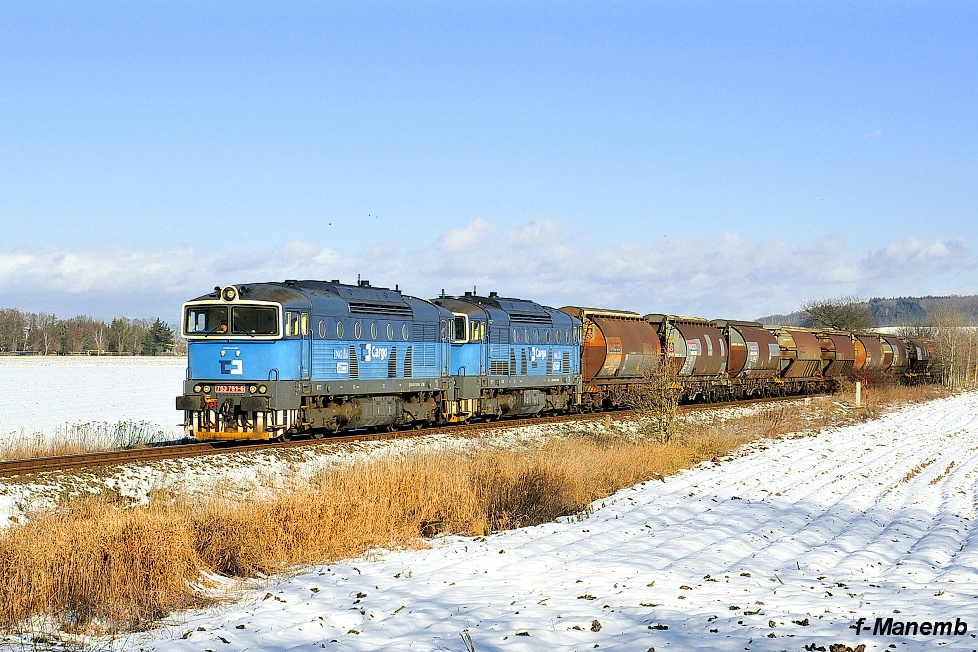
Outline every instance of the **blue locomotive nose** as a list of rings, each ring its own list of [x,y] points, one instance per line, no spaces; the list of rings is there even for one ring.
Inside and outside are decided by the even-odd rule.
[[[301,347],[298,342],[262,342],[233,344],[213,342],[202,342],[190,347],[188,357],[191,377],[201,379],[236,381],[301,380]]]

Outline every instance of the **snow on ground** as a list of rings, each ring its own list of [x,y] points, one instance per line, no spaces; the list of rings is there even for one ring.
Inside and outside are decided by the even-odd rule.
[[[187,362],[183,357],[4,356],[0,360],[0,441],[40,433],[53,436],[69,427],[86,423],[146,422],[175,439],[183,436],[182,427],[177,425],[183,417],[175,408],[175,396],[181,393]]]
[[[169,627],[115,644],[117,649],[180,650],[552,650],[778,650],[827,649],[836,642],[868,649],[978,649],[978,530],[974,527],[978,462],[978,394],[972,393],[899,410],[876,421],[797,438],[762,442],[729,459],[626,490],[596,505],[593,515],[479,538],[445,537],[426,550],[382,552],[349,562],[314,568],[245,594],[236,605],[173,618]],[[860,617],[871,626],[877,617],[902,621],[966,623],[967,633],[933,636],[876,635],[851,629]]]

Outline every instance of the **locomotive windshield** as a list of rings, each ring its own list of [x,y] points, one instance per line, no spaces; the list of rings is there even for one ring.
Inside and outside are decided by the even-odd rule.
[[[206,304],[208,305],[187,306],[184,321],[184,336],[226,336],[230,335],[261,336],[277,336],[279,332],[278,310],[275,306],[229,305]]]

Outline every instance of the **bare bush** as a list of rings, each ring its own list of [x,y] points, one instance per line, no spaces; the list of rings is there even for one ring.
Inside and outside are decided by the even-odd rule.
[[[642,425],[642,432],[656,441],[667,442],[671,440],[678,434],[679,424],[677,419],[679,402],[683,390],[677,379],[675,370],[665,362],[664,358],[658,358],[655,364],[645,370],[642,381],[633,385],[627,395],[627,402],[631,407],[639,412]]]

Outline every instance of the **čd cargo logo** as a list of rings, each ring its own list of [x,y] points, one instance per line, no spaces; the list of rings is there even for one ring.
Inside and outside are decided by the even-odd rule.
[[[360,359],[364,362],[370,362],[375,359],[382,361],[389,359],[390,351],[388,348],[375,346],[368,343],[360,343]]]
[[[233,360],[220,360],[219,362],[221,370],[221,374],[226,375],[243,375],[243,362],[239,359],[235,359]]]

